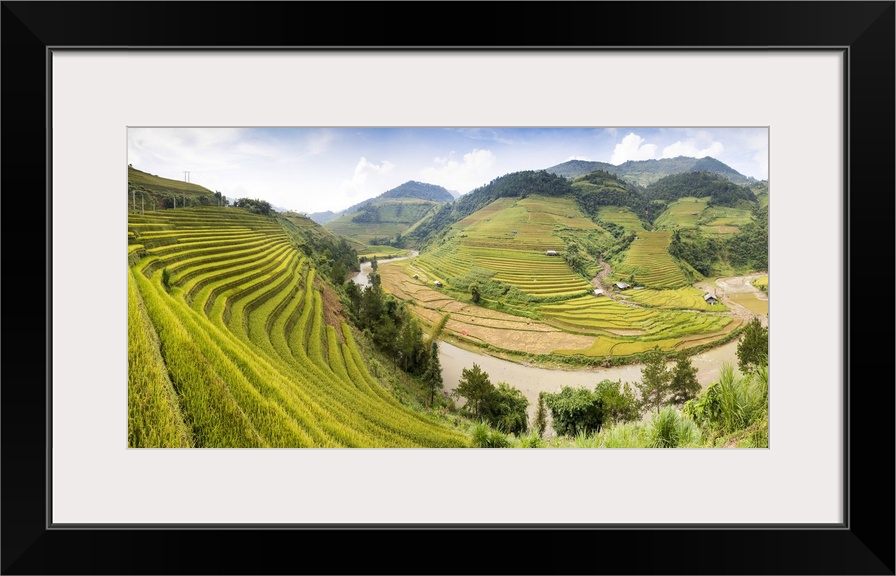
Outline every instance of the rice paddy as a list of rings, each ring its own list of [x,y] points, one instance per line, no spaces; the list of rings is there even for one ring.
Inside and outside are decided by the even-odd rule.
[[[665,231],[640,232],[631,245],[625,256],[614,272],[618,278],[625,280],[633,276],[634,283],[650,288],[669,289],[682,287],[688,285],[688,280],[668,252],[670,233]]]
[[[327,287],[317,280],[314,267],[296,245],[294,238],[273,218],[258,216],[233,208],[187,208],[129,216],[129,231],[138,235],[143,257],[129,268],[129,446],[262,447],[461,447],[469,444],[466,434],[404,406],[369,371],[347,323],[325,319],[322,293]]]
[[[689,197],[684,197],[669,204],[668,208],[661,214],[657,218],[654,223],[657,229],[665,229],[670,230],[676,227],[683,228],[695,228],[698,226],[700,217],[706,208],[710,197],[699,198]]]
[[[602,207],[596,220],[621,225],[637,236],[612,270],[612,277],[627,281],[631,277],[645,289],[618,291],[609,287],[610,277],[601,280],[605,295],[596,296],[592,293],[596,285],[571,270],[562,256],[567,239],[607,238],[609,233],[582,214],[572,198],[501,198],[455,224],[439,245],[432,247],[416,258],[379,266],[383,288],[405,301],[424,324],[431,325],[447,313],[452,314],[443,332],[447,337],[494,351],[556,358],[631,359],[655,347],[668,351],[715,345],[732,337],[744,324],[725,305],[706,303],[702,292],[688,285],[688,279],[668,253],[669,231],[648,232],[631,209],[612,206]],[[474,283],[485,285],[494,281],[512,290],[482,296],[478,306],[472,303],[466,287]],[[706,199],[690,198],[677,203],[677,217],[695,220],[706,205]],[[555,250],[560,256],[547,256],[547,250]]]
[[[415,260],[414,267],[435,280],[439,280],[450,289],[454,281],[473,274],[514,287],[526,294],[536,297],[561,297],[584,294],[592,289],[589,282],[571,270],[560,254],[567,247],[561,234],[606,234],[600,227],[583,215],[572,199],[533,196],[526,198],[501,198],[455,224],[452,237]],[[547,255],[552,250],[558,255]]]

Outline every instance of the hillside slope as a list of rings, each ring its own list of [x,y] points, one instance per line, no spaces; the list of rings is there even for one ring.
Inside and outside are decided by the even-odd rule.
[[[165,178],[144,172],[128,165],[128,212],[149,211],[175,207],[195,206],[217,206],[220,202],[220,195],[198,184]]]
[[[401,404],[369,370],[369,363],[344,318],[336,294],[319,272],[318,263],[327,261],[303,227],[310,220],[282,219],[251,214],[242,209],[208,207],[167,210],[129,216],[129,333],[140,337],[140,346],[128,349],[129,446],[264,447],[461,447],[470,444],[466,435]],[[154,430],[158,422],[172,422],[161,432]]]

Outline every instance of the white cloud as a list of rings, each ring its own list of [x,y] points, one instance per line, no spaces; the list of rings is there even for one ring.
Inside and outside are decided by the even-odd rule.
[[[437,168],[431,166],[422,169],[420,173],[423,179],[428,183],[440,185],[450,190],[455,190],[464,193],[484,184],[496,159],[495,155],[489,150],[481,149],[475,149],[463,155],[462,160],[455,160],[453,151],[446,157],[436,157],[433,161],[441,167]]]
[[[679,140],[663,149],[661,158],[673,158],[679,156],[684,156],[696,158],[702,158],[708,156],[717,158],[724,153],[724,147],[721,142],[713,141],[707,146],[700,148],[698,143],[693,140]]]
[[[573,155],[566,159],[565,162],[576,160],[585,161],[591,161],[591,158],[584,156]]]
[[[655,144],[647,144],[643,138],[634,133],[630,133],[623,138],[622,142],[616,145],[612,154],[610,161],[611,164],[618,165],[630,160],[641,160],[652,159],[656,157],[657,147]]]
[[[397,166],[388,160],[384,160],[378,165],[370,162],[365,157],[361,157],[354,170],[353,176],[351,180],[345,180],[341,186],[342,191],[349,196],[361,195],[365,196],[378,194],[384,192],[385,189],[380,190],[382,177],[392,171]]]

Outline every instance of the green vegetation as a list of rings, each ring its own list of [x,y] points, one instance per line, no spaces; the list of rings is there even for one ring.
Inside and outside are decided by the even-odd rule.
[[[755,196],[748,188],[735,184],[723,176],[707,172],[686,172],[665,177],[648,186],[645,190],[645,196],[652,200],[660,200],[671,202],[684,197],[709,197],[708,206],[728,206],[735,207],[741,202],[755,202]]]
[[[296,222],[253,214],[238,208],[179,208],[129,217],[129,228],[139,232],[147,255],[131,268],[134,289],[129,292],[129,345],[141,327],[149,344],[129,346],[129,437],[130,446],[194,445],[198,447],[408,447],[469,446],[469,436],[441,418],[406,407],[376,374],[383,371],[362,352],[356,335],[345,321],[336,294],[314,263],[336,261],[316,251],[315,246],[339,247],[324,235],[305,234]],[[161,284],[164,269],[169,270],[170,292]],[[146,321],[139,322],[139,301],[146,309]],[[163,430],[155,422],[171,422],[173,429]]]
[[[737,349],[738,365],[741,371],[746,373],[751,372],[768,363],[768,328],[763,326],[758,318],[753,318],[747,325],[745,329],[743,338],[739,343]]]
[[[602,162],[594,162],[574,160],[546,169],[548,172],[572,179],[596,170],[603,170],[611,173],[630,183],[642,186],[646,186],[655,182],[666,176],[685,172],[702,171],[720,175],[736,184],[743,185],[755,185],[755,179],[744,176],[732,168],[711,157],[697,158],[679,156],[675,158],[667,158],[656,160],[650,160],[628,161],[617,166]]]
[[[497,387],[492,384],[487,373],[481,370],[480,366],[474,363],[471,369],[462,369],[462,377],[453,394],[457,397],[465,400],[465,409],[475,417],[504,433],[519,434],[528,431],[528,418],[527,413],[528,401],[521,392],[505,383],[499,383]]]
[[[404,198],[400,199],[382,200],[364,205],[360,210],[346,213],[326,223],[325,227],[335,234],[374,246],[397,245],[402,242],[402,236],[415,224],[438,206],[437,202],[426,200]]]
[[[214,192],[202,186],[188,182],[161,177],[144,172],[128,165],[128,213],[142,213],[176,207],[197,206],[213,206],[226,205],[226,199],[218,192]]]
[[[636,398],[630,384],[604,380],[597,384],[593,391],[585,388],[573,388],[564,386],[559,393],[543,393],[540,397],[551,412],[553,428],[559,435],[576,436],[582,434],[586,435],[600,432],[604,423],[617,425],[638,419],[640,415]]]

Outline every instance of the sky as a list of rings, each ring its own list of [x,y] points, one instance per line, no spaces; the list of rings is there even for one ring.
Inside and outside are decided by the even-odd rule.
[[[306,213],[341,210],[412,180],[435,184],[463,194],[511,172],[543,169],[574,159],[606,162],[617,165],[629,160],[710,156],[759,181],[768,178],[768,128],[342,128],[169,128],[137,127],[128,128],[128,163],[145,172],[182,181],[189,170],[189,181],[224,194],[229,198],[260,198],[279,208]]]

